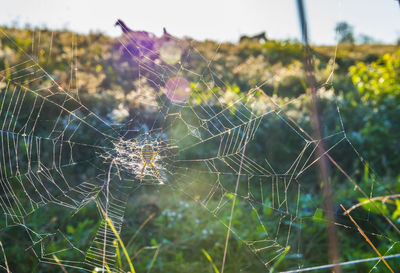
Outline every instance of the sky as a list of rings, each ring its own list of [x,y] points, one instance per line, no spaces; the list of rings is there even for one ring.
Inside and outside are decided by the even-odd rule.
[[[189,37],[199,40],[209,39],[221,42],[226,41],[236,42],[242,34],[251,35],[266,31],[268,39],[300,39],[300,31],[296,6],[296,0],[203,0],[199,1],[183,0],[70,0],[0,0],[0,25],[9,25],[16,24],[21,27],[27,24],[41,27],[45,26],[50,29],[67,29],[81,33],[88,33],[92,31],[100,31],[111,36],[117,36],[121,34],[121,29],[114,27],[115,20],[122,19],[131,28],[135,30],[145,30],[161,36],[163,26],[170,33],[178,37]],[[337,44],[336,37],[334,30],[336,23],[344,20],[354,27],[355,35],[364,34],[371,36],[380,42],[389,43],[395,43],[400,37],[400,10],[399,3],[394,0],[305,0],[311,42],[315,44]]]

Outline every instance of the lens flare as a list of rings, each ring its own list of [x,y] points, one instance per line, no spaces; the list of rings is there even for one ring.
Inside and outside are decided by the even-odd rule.
[[[189,98],[191,89],[190,88],[190,83],[183,77],[176,76],[178,77],[173,77],[169,79],[165,85],[166,92],[166,96],[173,102],[180,103],[184,102]]]
[[[182,53],[182,51],[178,44],[174,41],[164,42],[160,50],[160,56],[162,60],[166,63],[170,65],[173,65],[180,61]]]

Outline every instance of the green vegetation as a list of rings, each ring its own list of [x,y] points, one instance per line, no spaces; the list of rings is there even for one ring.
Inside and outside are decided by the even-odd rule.
[[[340,204],[347,208],[360,204],[351,213],[383,256],[400,253],[399,234],[387,223],[376,207],[397,225],[400,219],[400,157],[400,48],[394,45],[368,44],[357,45],[344,43],[336,46],[312,46],[322,116],[323,128],[330,154],[352,178],[373,200],[375,206],[358,191],[335,166],[331,166],[331,180],[335,204],[342,262],[377,256],[348,218],[341,213]],[[195,127],[194,114],[202,114],[204,105],[214,105],[209,108],[216,112],[223,110],[215,103],[216,97],[226,105],[240,98],[255,112],[280,109],[285,115],[271,115],[261,121],[260,130],[246,150],[246,155],[257,163],[268,159],[278,173],[283,173],[291,166],[306,143],[287,123],[291,118],[307,132],[311,132],[309,113],[310,98],[306,92],[303,64],[304,52],[301,44],[295,41],[268,41],[264,43],[248,40],[235,44],[185,40],[181,64],[193,91],[190,99],[196,107],[181,111],[187,122]],[[0,95],[7,88],[28,84],[32,76],[18,77],[10,73],[10,68],[20,63],[29,71],[26,52],[35,56],[36,60],[58,84],[104,120],[119,123],[136,117],[138,112],[143,114],[142,122],[150,127],[159,120],[152,106],[154,94],[160,94],[161,78],[168,74],[161,65],[145,69],[127,57],[120,47],[120,41],[100,34],[80,35],[59,31],[14,29],[1,27],[0,36]],[[187,180],[184,190],[176,184],[182,178],[177,175],[169,186],[146,184],[140,187],[129,188],[125,217],[120,235],[114,243],[117,247],[116,267],[133,272],[220,272],[229,217],[229,210],[221,210],[216,218],[211,208],[218,208],[221,201],[233,202],[233,194],[227,192],[221,196],[211,196],[204,205],[204,198],[220,176],[214,173],[205,173],[193,183]],[[285,191],[282,185],[275,197],[287,198],[287,211],[297,212],[297,220],[287,217],[273,205],[276,201],[262,195],[258,187],[247,199],[264,200],[252,206],[242,197],[236,200],[232,229],[239,237],[231,234],[225,272],[277,272],[302,266],[314,266],[329,263],[325,215],[317,168],[313,167],[300,177],[301,193],[297,196],[298,187]],[[38,208],[25,218],[25,225],[8,225],[9,216],[2,214],[0,240],[4,246],[9,268],[13,272],[54,272],[62,270],[56,259],[78,261],[85,258],[77,249],[85,251],[91,246],[97,230],[101,225],[101,213],[93,201],[76,211],[50,203]],[[64,170],[65,174],[79,181],[97,176],[97,170],[89,163]],[[218,149],[218,143],[206,143],[202,149],[190,149],[180,154],[181,159],[205,158]],[[368,272],[377,262],[369,262],[348,266],[344,272]],[[267,250],[257,251],[257,245],[248,243],[265,239],[267,235],[277,243]],[[55,120],[56,107],[46,104],[40,120]],[[230,108],[229,121],[236,125],[241,117],[236,113],[243,112],[243,104]],[[187,128],[177,122],[167,133],[171,136],[185,135]],[[230,192],[234,192],[236,177],[228,176],[220,183]],[[87,133],[75,137],[82,143],[89,143],[99,135]],[[53,265],[39,262],[41,246],[48,253]],[[73,102],[60,99],[60,103],[79,113],[80,107]],[[45,80],[29,85],[33,89],[51,85],[52,81]],[[78,156],[84,159],[91,152],[82,147]],[[127,109],[127,115],[113,116],[117,109]],[[37,135],[48,135],[48,128],[37,128]],[[106,218],[108,226],[117,234],[111,219]],[[400,263],[396,259],[387,261],[393,268]],[[52,150],[42,152],[42,158],[51,157]],[[382,261],[375,272],[386,272]],[[241,186],[237,192],[244,196],[249,192]],[[25,99],[33,105],[35,97],[31,95]],[[57,251],[71,248],[72,243],[75,249],[66,253]],[[101,129],[103,125],[94,120],[92,125]],[[84,272],[79,269],[65,268],[69,272]],[[140,89],[146,96],[138,97],[136,92]],[[21,117],[26,119],[29,113],[22,110]],[[342,40],[347,42],[349,33],[345,33]],[[23,129],[21,124],[16,124],[16,130]],[[0,101],[0,107],[11,101]],[[57,236],[44,236],[57,231]],[[254,90],[253,96],[249,96],[248,90]],[[272,261],[265,268],[264,261]],[[133,180],[120,182],[130,184]],[[6,171],[8,166],[0,165]]]

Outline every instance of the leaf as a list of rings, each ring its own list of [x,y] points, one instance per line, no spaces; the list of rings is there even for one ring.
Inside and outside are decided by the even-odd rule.
[[[231,199],[232,201],[234,199],[234,195],[231,193],[225,193],[225,196]]]
[[[396,206],[396,210],[393,212],[392,217],[393,220],[397,220],[400,216],[400,200],[396,199],[395,202]]]
[[[73,226],[69,225],[67,227],[67,232],[70,234],[74,234],[75,230],[75,228]]]
[[[378,201],[379,202],[373,202],[374,204],[372,204],[372,202],[367,199],[369,198],[360,198],[357,200],[361,203],[366,203],[361,206],[366,210],[376,214],[380,214],[382,212],[378,211],[381,210],[385,215],[389,213],[389,211],[386,205]],[[376,206],[375,208],[374,203]]]
[[[324,220],[323,213],[322,209],[318,208],[317,208],[314,214],[313,219],[316,222],[323,222]]]

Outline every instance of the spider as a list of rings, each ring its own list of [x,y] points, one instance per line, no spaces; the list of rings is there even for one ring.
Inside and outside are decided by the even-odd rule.
[[[152,167],[154,172],[157,176],[159,178],[161,177],[160,173],[159,173],[154,164],[152,161],[156,158],[160,151],[158,145],[156,151],[151,144],[146,144],[142,146],[140,154],[138,151],[135,144],[134,150],[135,148],[135,153],[141,158],[144,163],[140,174],[140,178],[141,182],[142,180],[143,173],[147,165],[150,164]]]

